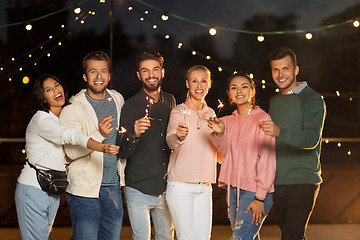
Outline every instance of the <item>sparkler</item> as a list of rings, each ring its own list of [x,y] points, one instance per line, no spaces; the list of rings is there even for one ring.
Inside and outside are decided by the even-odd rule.
[[[222,100],[218,99],[218,103],[219,103],[217,107],[218,109],[218,116],[221,110],[224,106],[224,104],[220,101]]]
[[[151,109],[151,107],[154,102],[154,100],[150,98],[147,96],[146,95],[146,100],[149,102],[146,107],[145,111],[145,115],[144,118],[149,119],[154,119],[150,117]]]
[[[120,141],[119,143],[120,145],[124,134],[127,130],[123,127],[120,127],[120,129],[117,127],[116,129],[118,132],[120,136]]]
[[[185,126],[187,126],[186,122],[187,116],[188,114],[189,116],[190,112],[186,110],[188,109],[184,108],[183,113],[183,121]]]

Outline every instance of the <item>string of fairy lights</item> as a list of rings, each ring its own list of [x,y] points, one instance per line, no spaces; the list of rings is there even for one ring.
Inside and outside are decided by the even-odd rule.
[[[90,0],[84,0],[79,2],[73,6],[69,6],[59,10],[44,15],[33,19],[4,25],[0,25],[0,28],[5,27],[10,27],[20,25],[25,25],[25,30],[30,31],[33,29],[32,24],[33,22],[44,19],[67,10],[72,9],[77,16],[73,19],[72,23],[67,26],[63,24],[59,27],[60,31],[53,35],[49,35],[47,39],[39,44],[35,47],[25,53],[18,56],[13,57],[0,65],[0,81],[4,80],[8,80],[10,83],[13,79],[13,76],[15,76],[19,73],[23,72],[24,69],[31,66],[35,67],[39,65],[39,60],[45,57],[51,57],[51,52],[57,47],[62,46],[64,40],[70,37],[71,34],[78,28],[85,23],[85,20],[90,16],[95,15],[95,11],[90,9],[95,9],[98,5],[98,3],[105,3],[105,0],[95,1],[83,12],[79,6]],[[27,84],[30,80],[28,76],[23,76],[22,79],[23,84]],[[15,68],[16,69],[7,74],[8,75],[3,74],[7,69],[11,70]],[[22,61],[27,62],[19,67],[17,67]]]
[[[40,59],[44,57],[50,57],[53,50],[57,47],[61,46],[63,41],[67,38],[80,26],[84,24],[87,17],[96,15],[93,7],[99,3],[105,3],[105,0],[97,0],[86,10],[81,10],[80,6],[90,0],[83,0],[74,5],[65,8],[45,15],[37,18],[25,21],[3,25],[0,25],[0,28],[5,27],[9,27],[17,25],[24,25],[27,32],[32,30],[32,22],[41,20],[64,11],[73,10],[77,15],[69,26],[61,25],[61,30],[54,35],[48,35],[50,37],[34,48],[19,56],[13,57],[7,62],[0,64],[0,80],[4,80],[12,81],[14,76],[18,73],[22,72],[24,68],[32,66],[36,67]],[[306,30],[301,29],[299,30],[283,31],[263,32],[249,31],[240,29],[236,29],[212,25],[195,21],[163,10],[142,0],[128,0],[129,4],[128,11],[135,10],[140,16],[140,22],[146,21],[150,23],[153,29],[158,31],[163,34],[165,39],[169,39],[170,35],[166,29],[149,17],[149,10],[141,10],[139,6],[134,5],[134,1],[142,5],[150,8],[160,13],[160,17],[163,24],[171,17],[190,23],[202,26],[209,29],[209,35],[216,35],[218,30],[228,31],[256,35],[259,42],[263,42],[266,35],[279,34],[284,34],[305,33],[305,37],[310,40],[312,36],[311,32],[319,31],[325,29],[332,28],[352,23],[355,28],[360,27],[360,22],[356,19],[352,19],[339,23]],[[178,49],[185,47],[190,50],[193,56],[198,56],[209,61],[216,66],[218,71],[236,72],[237,71],[227,66],[216,61],[209,55],[202,53],[178,40],[174,34],[170,37],[176,40]],[[360,98],[360,93],[356,92],[343,92],[337,91],[334,93],[322,93],[323,97],[329,97],[348,98],[350,102],[355,98]],[[349,142],[360,142],[360,138],[324,138],[323,143],[336,143],[339,148],[343,146],[342,143]],[[26,64],[6,76],[1,76],[8,66],[16,63],[27,58],[30,59]],[[260,81],[254,78],[253,74],[249,74],[253,79],[261,83],[262,89],[265,89],[267,85],[274,86],[274,85],[266,83],[265,79]],[[29,83],[29,78],[25,76],[21,80],[25,84]],[[351,156],[351,151],[347,150],[346,155]],[[276,88],[275,91],[277,92],[280,90]],[[2,139],[3,142],[7,140]]]

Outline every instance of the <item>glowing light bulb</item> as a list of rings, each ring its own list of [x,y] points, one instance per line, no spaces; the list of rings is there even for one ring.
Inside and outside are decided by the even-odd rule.
[[[337,146],[340,147],[341,147],[341,143],[338,143]]]
[[[129,11],[133,10],[133,8],[134,7],[130,6],[128,8]]]
[[[253,73],[250,73],[249,75],[252,80],[254,77]]]
[[[165,34],[165,38],[168,39],[171,37],[167,34],[166,36]]]
[[[261,83],[264,84],[267,82],[264,80],[262,80]]]
[[[340,92],[338,91],[336,91],[336,95],[339,97],[340,96]]]
[[[206,56],[206,59],[210,60],[212,58],[210,56]]]
[[[196,51],[192,51],[192,55],[196,55]]]
[[[350,156],[351,155],[351,151],[349,151],[346,153]]]
[[[279,88],[276,88],[275,91],[276,92],[278,93],[280,91]]]
[[[262,85],[262,89],[265,89],[267,87],[264,85]]]
[[[26,28],[26,30],[30,31],[32,29],[32,25],[31,24],[27,24],[25,28]]]
[[[223,68],[222,70],[222,67],[219,66],[218,69],[219,72],[222,72]]]
[[[168,13],[164,13],[161,17],[161,18],[163,21],[167,21],[169,18]]]
[[[211,27],[209,30],[209,34],[212,36],[216,35],[217,31],[214,27]]]
[[[356,19],[353,23],[353,26],[357,28],[358,27],[360,26],[360,22],[357,20]]]
[[[153,29],[156,29],[157,27],[157,25],[155,23],[153,26]]]
[[[178,45],[179,50],[181,48],[183,44],[180,42]]]
[[[326,138],[325,143],[329,143],[329,139],[327,139]]]
[[[263,42],[264,40],[264,36],[263,35],[259,35],[258,37],[257,35],[257,39],[259,42]]]
[[[75,7],[74,10],[75,15],[76,14],[80,14],[81,12],[81,8],[79,7]]]
[[[22,80],[23,84],[25,84],[29,83],[29,77],[25,76],[24,76]]]
[[[312,34],[309,32],[305,34],[306,39],[308,39],[308,40],[312,39],[313,35],[312,37]]]

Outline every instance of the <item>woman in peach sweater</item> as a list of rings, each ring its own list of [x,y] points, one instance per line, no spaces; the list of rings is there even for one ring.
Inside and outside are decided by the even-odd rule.
[[[187,75],[186,85],[188,89],[188,97],[184,103],[179,105],[172,110],[170,117],[166,139],[169,146],[173,150],[168,167],[168,183],[167,187],[166,198],[172,218],[177,236],[179,240],[187,239],[202,240],[210,240],[212,220],[212,188],[211,184],[216,182],[216,162],[217,152],[209,138],[212,131],[207,125],[208,118],[216,116],[214,110],[208,107],[206,103],[205,98],[211,86],[211,82],[210,71],[205,67],[201,65],[196,65],[188,70]]]

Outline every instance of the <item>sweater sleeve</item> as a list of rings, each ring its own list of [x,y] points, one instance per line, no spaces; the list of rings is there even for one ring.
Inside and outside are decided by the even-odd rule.
[[[275,138],[264,134],[264,132],[258,128],[257,132],[259,141],[258,142],[258,158],[256,167],[257,171],[256,182],[256,196],[264,199],[266,195],[270,190],[274,182],[276,169],[276,165],[275,142]]]
[[[169,147],[169,148],[173,149],[177,148],[181,145],[187,140],[185,139],[184,141],[180,142],[176,134],[177,133],[177,129],[179,125],[179,123],[184,122],[183,119],[183,114],[180,110],[179,112],[179,107],[172,109],[170,116],[167,131],[166,141]]]
[[[87,142],[89,139],[89,137],[74,128],[68,127],[62,125],[57,121],[50,117],[48,113],[39,114],[37,119],[34,123],[34,127],[36,132],[43,138],[49,141],[58,145],[70,144],[75,145],[79,145],[85,147],[87,146]]]
[[[220,119],[223,120],[223,121],[225,125],[225,129],[224,134],[222,137],[223,138],[218,138],[215,132],[212,132],[210,135],[210,139],[214,145],[215,146],[216,146],[223,156],[225,156],[229,150],[230,146],[230,142],[231,134],[229,134],[229,130],[231,126],[230,119],[231,116],[227,116]]]
[[[300,149],[313,149],[317,147],[321,140],[322,131],[325,118],[326,112],[325,104],[322,98],[318,95],[313,95],[304,103],[302,107],[303,119],[303,125],[302,129],[294,129],[280,128],[280,134],[278,137],[278,139],[288,144]]]

